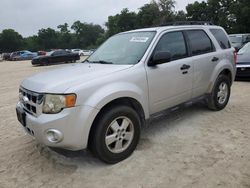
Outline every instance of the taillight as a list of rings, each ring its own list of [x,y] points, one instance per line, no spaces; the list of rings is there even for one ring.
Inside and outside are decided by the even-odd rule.
[[[236,65],[237,61],[237,53],[238,52],[234,51],[234,62]]]

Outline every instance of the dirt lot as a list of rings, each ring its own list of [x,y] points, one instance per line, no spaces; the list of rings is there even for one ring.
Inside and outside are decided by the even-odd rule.
[[[154,120],[149,127],[143,129],[140,143],[137,149],[130,158],[116,165],[107,165],[94,158],[91,154],[85,151],[73,152],[58,150],[52,150],[36,143],[30,136],[26,135],[16,119],[15,110],[15,105],[18,99],[18,88],[22,79],[37,72],[55,68],[63,65],[44,67],[32,67],[28,61],[22,62],[0,62],[0,183],[0,187],[87,187],[91,188],[98,187],[129,187],[133,188],[140,187],[148,188],[155,187],[212,187],[238,187],[250,187],[250,82],[235,82],[232,89],[232,96],[229,105],[223,112],[212,112],[206,109],[203,105],[197,104],[167,116],[160,117]]]

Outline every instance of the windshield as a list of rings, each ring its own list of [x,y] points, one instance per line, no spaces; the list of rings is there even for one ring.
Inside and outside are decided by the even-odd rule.
[[[239,50],[238,54],[250,54],[250,42],[248,43],[247,43],[244,47]]]
[[[143,56],[155,35],[155,32],[133,32],[129,33],[125,33],[116,35],[110,38],[99,48],[86,60],[91,63],[116,64],[135,64],[139,62]]]
[[[242,36],[230,36],[230,39],[231,43],[241,43],[242,41]]]

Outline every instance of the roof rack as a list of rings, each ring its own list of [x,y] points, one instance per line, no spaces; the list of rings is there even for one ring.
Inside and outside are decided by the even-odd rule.
[[[173,26],[188,25],[215,25],[211,22],[207,21],[178,21],[176,22],[170,22],[160,25],[163,26]]]

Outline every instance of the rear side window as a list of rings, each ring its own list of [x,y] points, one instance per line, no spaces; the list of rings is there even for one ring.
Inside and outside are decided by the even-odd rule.
[[[228,38],[223,30],[219,29],[210,29],[211,32],[214,36],[222,49],[227,49],[231,48],[231,45]]]
[[[168,52],[170,52],[172,56],[171,60],[175,60],[187,57],[187,52],[185,40],[182,32],[172,32],[164,34],[158,43],[155,49],[155,52],[163,51]]]
[[[207,34],[202,30],[190,30],[186,31],[187,36],[189,40],[191,51],[192,55],[199,55],[207,53],[214,51],[212,50],[214,49],[211,41]]]

